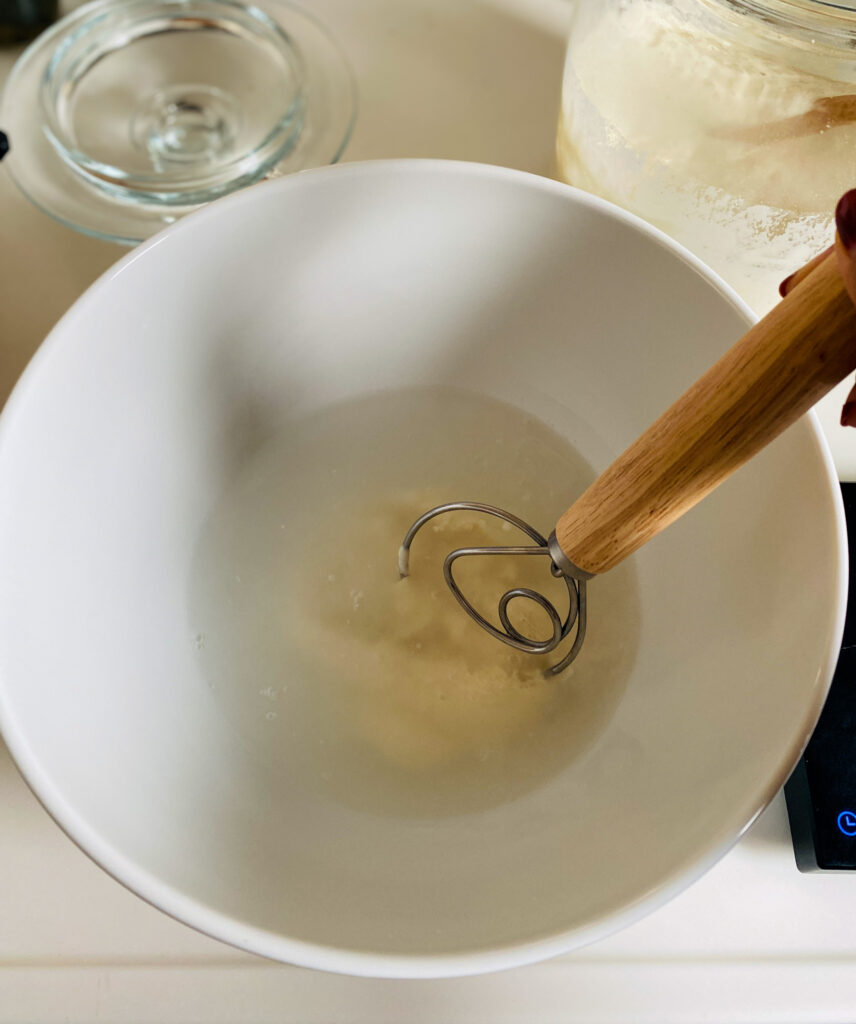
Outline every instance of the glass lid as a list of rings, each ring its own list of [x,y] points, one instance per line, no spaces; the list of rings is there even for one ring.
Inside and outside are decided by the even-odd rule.
[[[133,245],[200,205],[266,177],[337,161],[350,137],[356,113],[356,90],[349,64],[336,42],[312,16],[281,0],[244,4],[229,0],[97,0],[69,14],[27,48],[13,68],[0,105],[0,126],[8,137],[9,153],[3,163],[21,190],[46,213],[84,233]]]

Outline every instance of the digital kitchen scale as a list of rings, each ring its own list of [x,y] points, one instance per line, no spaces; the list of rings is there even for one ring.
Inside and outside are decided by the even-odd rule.
[[[785,787],[787,808],[797,865],[801,871],[839,871],[856,869],[856,586],[853,581],[856,570],[856,483],[841,483],[847,522],[850,562],[848,603],[842,645],[830,692],[817,726],[797,767]]]

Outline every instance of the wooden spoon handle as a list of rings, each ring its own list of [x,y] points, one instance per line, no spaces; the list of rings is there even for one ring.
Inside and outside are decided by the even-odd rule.
[[[696,382],[598,478],[557,522],[554,539],[571,563],[588,574],[604,573],[669,525],[769,443],[856,368],[856,309],[845,291],[834,251],[824,260]]]

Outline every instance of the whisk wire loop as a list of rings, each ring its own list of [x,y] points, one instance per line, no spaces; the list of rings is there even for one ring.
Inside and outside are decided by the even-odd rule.
[[[461,606],[478,625],[496,639],[522,652],[541,655],[552,652],[576,629],[576,634],[570,649],[562,659],[547,670],[547,674],[554,675],[564,670],[576,656],[584,639],[586,619],[585,580],[568,575],[553,559],[548,540],[524,520],[497,507],[475,502],[455,502],[433,507],[417,519],[407,532],[399,552],[399,572],[403,578],[409,574],[410,547],[418,530],[436,516],[455,511],[473,511],[499,518],[525,533],[536,544],[523,546],[487,546],[458,548],[449,553],[444,560],[443,572],[448,587]],[[568,594],[568,610],[564,620],[553,603],[544,594],[527,587],[514,587],[501,595],[498,607],[499,628],[482,615],[471,603],[461,590],[454,576],[453,564],[463,556],[548,556],[552,576],[565,582]],[[546,613],[553,634],[545,639],[530,638],[513,625],[509,618],[508,605],[515,599],[529,600]]]

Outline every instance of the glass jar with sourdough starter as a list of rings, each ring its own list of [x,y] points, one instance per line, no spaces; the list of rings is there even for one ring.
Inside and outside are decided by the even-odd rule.
[[[779,281],[832,241],[832,212],[841,193],[856,185],[856,0],[576,0],[565,68],[557,149],[559,173],[566,181],[614,201],[663,229],[719,272],[761,314],[775,304]]]

